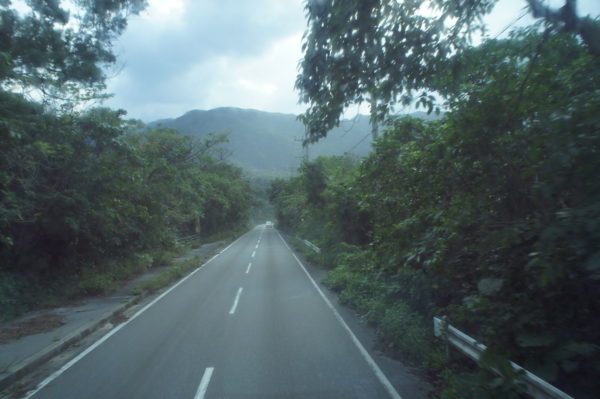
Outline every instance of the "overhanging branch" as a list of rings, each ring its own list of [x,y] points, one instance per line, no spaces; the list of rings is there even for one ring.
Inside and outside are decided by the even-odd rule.
[[[565,31],[574,33],[580,36],[589,49],[590,53],[600,58],[600,25],[589,17],[578,17],[576,13],[576,0],[565,0],[565,4],[560,9],[552,9],[544,4],[539,0],[526,0],[534,18],[541,18],[552,25]]]

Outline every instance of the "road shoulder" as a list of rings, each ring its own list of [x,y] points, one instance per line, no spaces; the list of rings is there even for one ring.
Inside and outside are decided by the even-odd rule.
[[[79,301],[72,305],[32,312],[1,326],[0,340],[0,397],[12,397],[24,390],[23,385],[29,385],[26,377],[31,374],[44,374],[44,371],[37,373],[47,363],[53,363],[51,359],[70,357],[61,355],[67,352],[75,354],[85,349],[87,338],[105,330],[107,326],[113,326],[126,318],[131,311],[148,302],[177,282],[173,281],[155,292],[149,293],[136,289],[145,283],[156,278],[179,262],[198,260],[198,265],[190,269],[189,273],[203,264],[205,260],[218,253],[228,242],[220,241],[218,242],[205,244],[188,252],[181,257],[174,260],[169,266],[154,268],[126,283],[122,288],[107,296],[91,298]]]
[[[419,399],[427,399],[434,388],[426,380],[425,376],[416,369],[404,365],[401,361],[390,356],[382,351],[377,339],[376,328],[364,322],[357,313],[350,308],[339,303],[338,295],[325,286],[322,281],[327,276],[328,270],[314,265],[304,257],[300,251],[293,247],[293,238],[280,232],[284,238],[321,290],[337,311],[383,372],[402,398]]]

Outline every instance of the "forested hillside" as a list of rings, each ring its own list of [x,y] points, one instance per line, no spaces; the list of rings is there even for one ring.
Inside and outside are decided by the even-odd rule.
[[[305,136],[305,127],[296,115],[232,108],[220,108],[207,111],[194,110],[174,119],[164,119],[150,123],[150,126],[161,126],[175,129],[182,133],[199,138],[205,137],[210,133],[224,133],[228,135],[228,143],[224,146],[229,152],[228,159],[254,176],[265,177],[288,177],[299,166],[304,153],[302,142]],[[311,159],[320,155],[342,155],[346,152],[360,156],[366,156],[371,148],[370,122],[368,116],[358,115],[350,120],[342,120],[339,127],[333,129],[326,139],[312,145],[308,149]],[[412,114],[416,117],[431,118],[425,112]]]
[[[104,75],[100,66],[115,61],[110,49],[110,39],[124,29],[127,15],[139,11],[143,1],[117,1],[84,4],[81,24],[67,25],[69,15],[54,2],[31,2],[31,13],[22,15],[9,7],[10,2],[0,2],[1,35],[0,44],[0,316],[4,319],[57,298],[69,298],[108,291],[118,281],[167,260],[179,237],[197,234],[206,236],[244,225],[252,201],[250,188],[240,169],[219,159],[217,155],[224,138],[211,136],[199,141],[171,130],[157,129],[149,130],[138,122],[125,120],[123,111],[86,107],[88,100],[102,97]]]
[[[229,141],[226,147],[229,151],[229,159],[252,174],[264,177],[276,177],[289,176],[299,165],[303,154],[302,143],[305,133],[303,124],[297,120],[296,115],[271,113],[262,111],[231,108],[220,108],[207,111],[194,110],[190,111],[178,118],[152,122],[150,126],[162,126],[175,129],[184,134],[188,134],[200,138],[210,133],[227,133]],[[371,147],[369,137],[353,150],[348,144],[357,142],[369,134],[370,129],[368,117],[360,115],[353,121],[342,121],[341,127],[333,130],[329,139],[310,148],[311,156],[324,155],[340,155],[349,150],[361,155],[366,155]]]
[[[301,166],[296,177],[273,182],[270,192],[280,228],[314,242],[324,251],[313,259],[332,269],[326,282],[340,293],[340,300],[354,307],[366,320],[377,325],[382,343],[401,358],[428,370],[439,384],[441,398],[520,397],[523,388],[507,363],[511,359],[578,398],[594,398],[600,390],[600,325],[596,316],[600,305],[600,57],[576,34],[547,25],[517,30],[506,40],[487,40],[477,47],[463,47],[452,57],[435,60],[435,72],[419,70],[420,64],[402,64],[416,75],[427,72],[428,81],[412,82],[444,93],[449,111],[441,121],[388,118],[384,136],[375,142],[373,152],[363,161],[350,157],[322,157]],[[327,123],[335,120],[339,98],[351,97],[369,85],[339,88],[339,97],[319,97],[325,90],[350,77],[334,73],[347,64],[364,62],[342,46],[363,46],[379,52],[378,43],[393,46],[388,42],[367,41],[378,32],[354,32],[366,41],[345,42],[331,30],[332,40],[319,47],[326,37],[309,35],[303,74],[297,81],[312,105],[304,117],[315,140],[327,133]],[[449,322],[489,346],[479,369],[458,355],[447,358],[444,347],[433,340],[431,322],[433,316],[447,316]],[[335,18],[344,18],[345,9],[316,5],[308,11],[313,23],[310,34],[333,25]],[[328,46],[339,55],[335,66],[316,75],[311,68]],[[380,94],[392,95],[404,83],[385,79]],[[373,68],[384,72],[385,54]],[[358,12],[349,19],[380,15]],[[422,97],[424,105],[433,105],[434,98]],[[439,50],[434,42],[422,51]]]

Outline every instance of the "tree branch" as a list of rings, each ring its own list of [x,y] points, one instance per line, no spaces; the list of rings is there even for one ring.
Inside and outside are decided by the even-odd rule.
[[[585,17],[581,18],[576,15],[576,0],[565,0],[565,5],[558,9],[552,9],[541,2],[541,0],[526,0],[534,18],[541,18],[552,25],[565,31],[574,33],[580,36],[588,48],[591,54],[600,58],[600,25],[589,17]]]

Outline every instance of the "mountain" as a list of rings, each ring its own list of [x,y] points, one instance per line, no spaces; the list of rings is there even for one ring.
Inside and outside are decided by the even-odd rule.
[[[175,119],[162,119],[150,123],[150,127],[161,127],[175,129],[184,134],[200,138],[210,133],[227,133],[229,137],[228,149],[231,153],[230,160],[244,169],[251,175],[266,177],[282,177],[291,175],[299,165],[303,154],[302,141],[304,134],[304,125],[297,120],[297,115],[265,112],[256,110],[233,108],[218,108],[206,111],[192,110]],[[320,155],[341,155],[347,152],[362,156],[367,155],[371,148],[369,116],[358,115],[351,120],[343,120],[339,127],[331,131],[326,138],[308,148],[309,156],[312,160]]]

